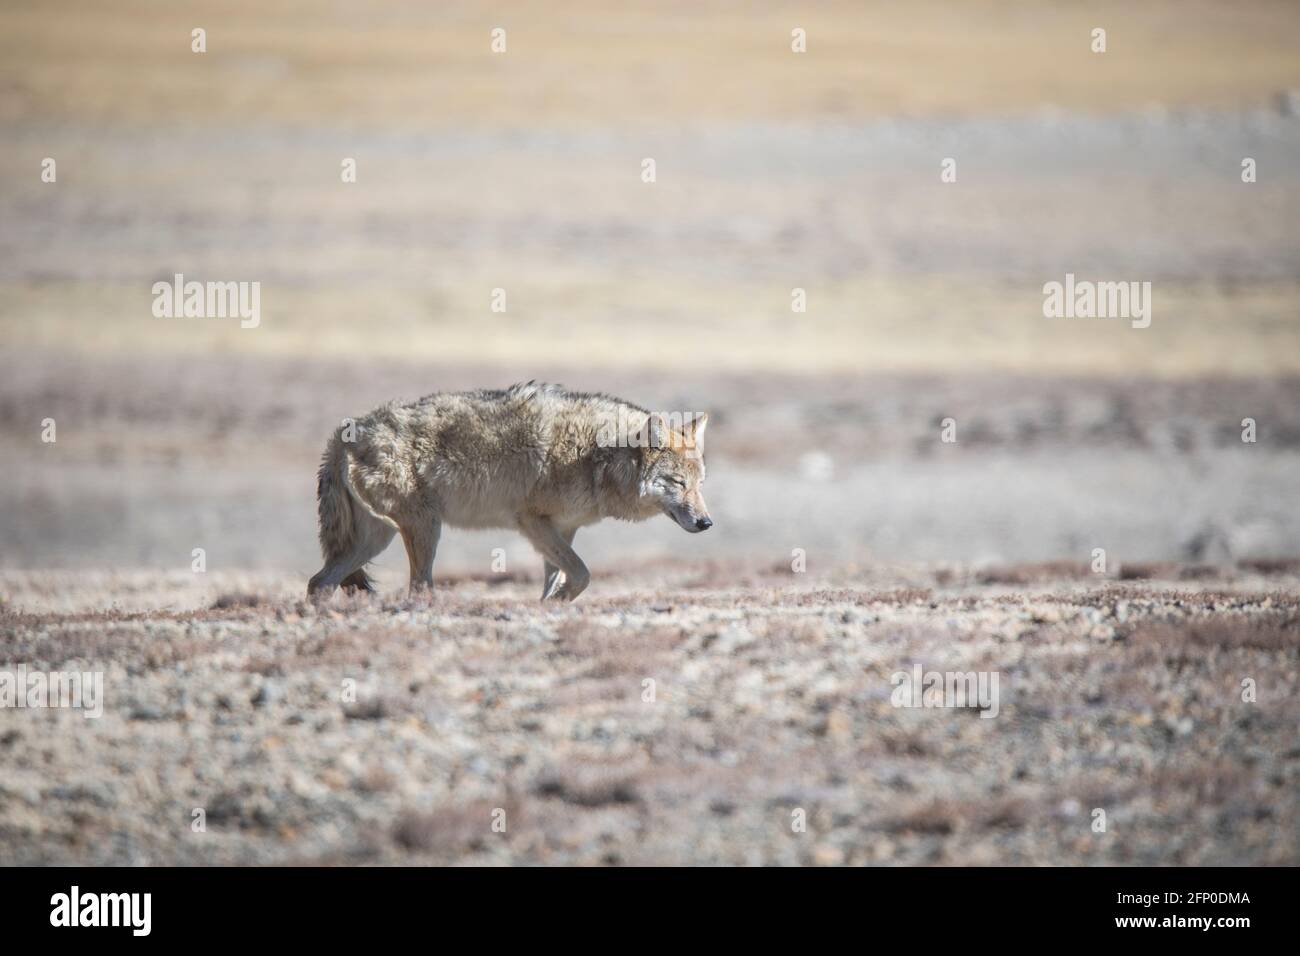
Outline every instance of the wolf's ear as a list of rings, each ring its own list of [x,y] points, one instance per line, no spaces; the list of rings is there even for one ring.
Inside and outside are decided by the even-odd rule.
[[[651,412],[643,428],[638,435],[638,442],[640,447],[663,448],[668,446],[670,430],[668,423],[661,412]]]
[[[692,429],[688,437],[691,443],[697,451],[702,450],[702,444],[705,430],[707,426],[709,416],[706,414],[702,414],[692,421]]]

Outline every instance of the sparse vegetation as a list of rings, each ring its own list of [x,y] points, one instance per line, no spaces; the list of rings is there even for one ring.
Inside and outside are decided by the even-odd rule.
[[[645,576],[617,579],[593,602],[545,609],[535,601],[536,580],[501,583],[463,579],[424,602],[393,594],[339,599],[320,611],[296,598],[297,579],[252,593],[241,579],[212,581],[217,597],[168,598],[195,608],[158,614],[95,610],[39,611],[61,579],[44,575],[39,594],[15,574],[4,582],[15,607],[4,611],[0,663],[104,669],[107,701],[103,718],[0,709],[0,863],[803,863],[826,864],[1296,863],[1300,858],[1300,750],[1293,741],[1300,710],[1300,580],[1276,570],[1229,569],[1194,591],[1176,567],[1165,580],[1081,585],[1070,568],[1008,567],[998,579],[1034,581],[1034,593],[1001,594],[963,569],[913,570],[906,587],[881,588],[872,569],[838,573],[834,586],[792,585],[782,570],[739,569],[745,589],[693,586],[723,571],[660,567],[655,595],[626,588]],[[919,664],[928,670],[998,672],[1000,715],[982,720],[973,708],[895,708],[891,675]],[[75,592],[85,608],[101,605],[115,584]],[[208,833],[190,832],[191,808],[207,808]],[[1093,809],[1106,810],[1108,833],[1092,832]],[[794,810],[805,811],[806,833],[791,830]],[[1256,682],[1256,702],[1242,700],[1245,678]]]

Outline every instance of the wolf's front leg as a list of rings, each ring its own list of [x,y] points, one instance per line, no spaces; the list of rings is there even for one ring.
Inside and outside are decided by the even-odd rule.
[[[522,514],[518,517],[520,530],[544,558],[545,580],[542,599],[573,600],[586,589],[590,579],[589,570],[570,546],[575,532],[562,532],[545,516]]]
[[[410,581],[409,588],[412,595],[431,592],[433,588],[433,580],[432,571],[441,529],[441,521],[436,517],[421,516],[420,520],[408,522],[399,526],[408,555],[410,570]]]
[[[567,579],[565,573],[548,559],[544,559],[544,581],[541,598],[544,601],[555,597]],[[565,543],[571,546],[577,529],[566,532],[559,532]]]

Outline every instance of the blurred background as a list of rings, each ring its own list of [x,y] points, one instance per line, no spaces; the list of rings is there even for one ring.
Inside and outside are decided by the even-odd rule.
[[[192,548],[205,547],[209,568],[266,569],[305,577],[318,568],[314,500],[316,460],[333,425],[391,398],[538,378],[613,392],[651,408],[709,411],[711,535],[689,538],[666,521],[585,531],[578,546],[593,568],[657,557],[788,564],[792,548],[806,549],[809,572],[861,562],[1085,561],[1100,546],[1115,560],[1225,561],[1297,554],[1300,524],[1300,10],[1292,3],[597,3],[199,2],[0,3],[0,568],[189,568]],[[1042,317],[1044,282],[1079,279],[1152,282],[1153,323]],[[261,282],[261,320],[154,318],[151,285],[178,272],[190,280]],[[437,571],[486,575],[494,546],[537,573],[529,547],[514,534],[448,532]],[[384,587],[403,586],[407,562],[395,546],[375,568]],[[1240,441],[1245,417],[1257,420],[1258,442]],[[40,441],[44,418],[56,419],[57,442]],[[506,53],[491,52],[491,30],[505,29]],[[944,418],[955,420],[957,442],[939,441]],[[191,52],[193,29],[206,30],[206,53]],[[794,29],[806,31],[807,53],[791,52]],[[1245,157],[1256,160],[1257,182],[1241,181]],[[57,181],[42,182],[43,159],[56,160]],[[792,312],[792,289],[805,290],[807,311]],[[1091,52],[1096,27],[1106,30],[1106,53]],[[493,289],[506,290],[506,312],[492,312]],[[643,159],[655,159],[656,182],[642,182]],[[940,181],[946,158],[956,160],[956,182]]]

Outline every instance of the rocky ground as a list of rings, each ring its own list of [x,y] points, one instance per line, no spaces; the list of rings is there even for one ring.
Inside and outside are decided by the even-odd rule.
[[[539,581],[513,577],[444,580],[431,602],[412,602],[395,593],[313,609],[296,598],[301,581],[228,574],[3,573],[0,669],[103,670],[106,702],[98,720],[71,710],[0,709],[0,862],[13,864],[410,863],[519,864],[1294,864],[1300,861],[1300,677],[1300,566],[1288,560],[1223,566],[1129,565],[1100,576],[1072,563],[970,568],[847,566],[810,582],[782,567],[654,564],[603,574],[574,606],[538,606]],[[914,669],[997,675],[996,717],[971,707],[896,708],[892,675]]]

